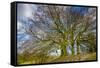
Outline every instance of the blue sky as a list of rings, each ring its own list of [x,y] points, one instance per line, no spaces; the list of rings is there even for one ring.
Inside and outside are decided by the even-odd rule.
[[[88,7],[82,7],[75,6],[71,7],[70,11],[73,12],[79,13],[79,14],[83,15],[88,12]]]

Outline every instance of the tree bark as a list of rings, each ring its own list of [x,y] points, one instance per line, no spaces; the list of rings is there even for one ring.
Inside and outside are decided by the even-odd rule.
[[[64,45],[63,44],[61,52],[62,50],[61,55],[62,56],[67,56],[66,46]]]
[[[72,55],[76,54],[75,53],[74,48],[74,46],[72,46],[72,50],[70,51],[72,51]]]
[[[80,52],[80,47],[81,46],[77,45],[77,54],[81,53]]]

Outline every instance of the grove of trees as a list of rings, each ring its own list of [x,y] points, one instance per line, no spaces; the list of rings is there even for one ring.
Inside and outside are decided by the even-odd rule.
[[[19,39],[18,44],[18,63],[20,64],[24,64],[24,62],[32,64],[45,63],[49,63],[53,61],[54,57],[50,56],[50,52],[53,50],[57,51],[58,49],[62,52],[61,53],[59,57],[55,58],[56,59],[61,57],[72,56],[76,55],[76,56],[80,54],[85,54],[96,53],[96,8],[90,7],[80,6],[82,7],[76,6],[68,6],[50,5],[41,5],[37,4],[39,5],[31,6],[32,8],[31,17],[27,17],[19,20],[21,25],[22,25],[22,28],[18,29],[18,33],[23,32],[24,35],[28,35],[27,41],[25,38],[22,40]],[[21,37],[23,36],[22,34]],[[59,52],[55,52],[57,53]],[[78,59],[77,61],[79,61]]]

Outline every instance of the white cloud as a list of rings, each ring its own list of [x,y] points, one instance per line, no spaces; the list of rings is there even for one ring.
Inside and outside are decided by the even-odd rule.
[[[19,30],[22,26],[21,22],[18,21],[17,24],[17,29]]]
[[[32,18],[33,15],[31,14],[34,14],[35,9],[36,11],[36,6],[31,4],[18,4],[18,17],[28,17]]]

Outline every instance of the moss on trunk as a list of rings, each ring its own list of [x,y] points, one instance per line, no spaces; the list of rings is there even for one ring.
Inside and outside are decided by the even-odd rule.
[[[64,45],[62,45],[62,49],[61,56],[67,56],[66,46]]]

